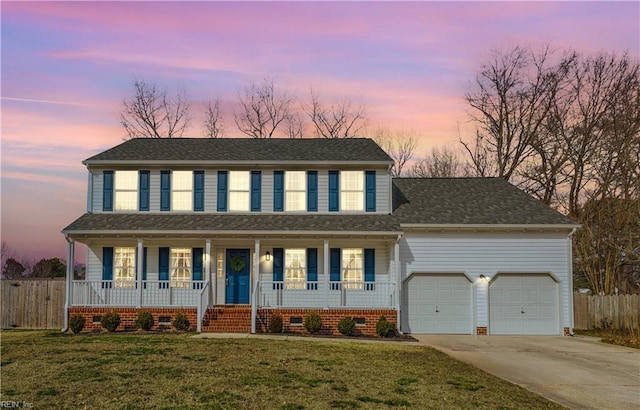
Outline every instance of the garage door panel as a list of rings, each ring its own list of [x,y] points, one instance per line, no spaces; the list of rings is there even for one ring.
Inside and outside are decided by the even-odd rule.
[[[462,275],[417,274],[412,276],[405,284],[405,302],[403,308],[403,327],[408,331],[414,333],[454,333],[471,334],[473,325],[472,316],[472,298],[470,282]]]
[[[500,274],[491,284],[489,290],[489,333],[494,335],[503,334],[541,334],[558,334],[558,322],[559,318],[557,284],[549,275],[541,274]]]

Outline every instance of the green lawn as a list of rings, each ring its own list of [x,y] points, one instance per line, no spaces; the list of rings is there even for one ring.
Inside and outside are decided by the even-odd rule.
[[[392,343],[353,343],[251,339],[194,339],[184,334],[142,335],[138,334],[68,335],[52,332],[2,331],[1,336],[1,401],[33,402],[33,408],[87,409],[280,409],[369,408],[458,409],[543,409],[561,407],[521,388],[498,379],[429,348]]]

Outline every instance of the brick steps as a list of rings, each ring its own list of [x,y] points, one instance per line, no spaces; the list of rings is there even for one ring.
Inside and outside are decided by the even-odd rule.
[[[218,305],[208,309],[204,317],[202,325],[202,332],[211,333],[249,333],[251,330],[251,305]]]

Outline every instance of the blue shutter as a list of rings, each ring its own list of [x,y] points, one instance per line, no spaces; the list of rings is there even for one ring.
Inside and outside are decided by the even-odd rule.
[[[284,171],[274,171],[274,198],[273,211],[284,211]]]
[[[273,281],[283,281],[284,265],[284,255],[283,248],[273,248]]]
[[[375,249],[369,248],[364,250],[364,278],[365,282],[375,282]]]
[[[341,277],[341,248],[330,248],[330,282],[339,282]]]
[[[192,253],[193,262],[192,265],[192,281],[203,281],[203,254],[204,256],[203,248],[193,248]],[[194,289],[201,289],[200,284],[193,284]]]
[[[103,252],[102,263],[103,267],[102,278],[103,281],[113,281],[113,265],[114,247],[103,247]],[[102,288],[112,288],[112,282],[107,283],[103,282],[102,284]]]
[[[170,248],[166,247],[160,247],[159,250],[159,281],[169,281],[169,274],[170,252]],[[170,283],[160,283],[159,286],[161,288],[168,288]]]
[[[339,211],[339,171],[333,170],[329,172],[329,212],[335,212]]]
[[[161,173],[161,181],[160,186],[161,184],[160,207],[160,211],[170,211],[171,193],[171,171],[163,170]]]
[[[366,207],[365,205],[366,212],[376,212],[376,171],[365,171],[365,189]]]
[[[318,253],[317,248],[307,248],[306,251],[307,275],[307,282],[317,282],[315,283],[307,283],[307,290],[317,290],[318,273],[318,260],[317,255]]]
[[[150,171],[139,171],[139,211],[149,211],[150,191]]]
[[[251,171],[251,199],[250,203],[252,212],[257,212],[261,211],[261,171]]]
[[[307,211],[312,212],[316,212],[318,209],[318,196],[317,175],[317,171],[307,171]]]
[[[204,171],[194,171],[193,176],[193,185],[194,183],[193,190],[194,188],[193,194],[194,196],[193,201],[194,211],[204,211]]]
[[[142,275],[142,280],[146,282],[147,278],[147,256],[148,252],[147,251],[147,247],[144,247],[143,250],[143,256]],[[143,285],[145,289],[146,287],[146,283],[144,283]]]
[[[113,211],[113,199],[114,177],[114,171],[103,171],[103,211]]]
[[[218,177],[217,200],[217,212],[227,212],[227,191],[228,171],[218,171]]]

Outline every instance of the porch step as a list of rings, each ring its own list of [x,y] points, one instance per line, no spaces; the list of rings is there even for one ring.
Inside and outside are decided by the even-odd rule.
[[[217,305],[208,309],[203,319],[202,328],[202,332],[217,333],[249,333],[251,330],[251,305]]]

